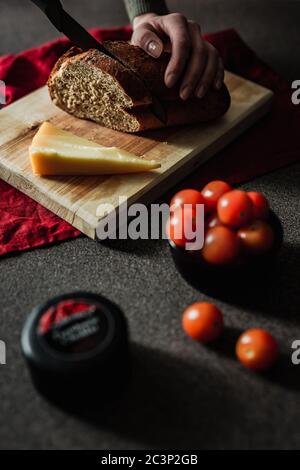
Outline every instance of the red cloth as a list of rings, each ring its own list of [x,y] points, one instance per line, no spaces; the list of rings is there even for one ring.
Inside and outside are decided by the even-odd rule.
[[[300,160],[300,152],[298,135],[300,122],[300,107],[293,104],[291,100],[292,91],[289,83],[262,61],[254,53],[234,30],[225,30],[227,31],[207,35],[207,39],[220,51],[227,69],[243,77],[270,89],[275,93],[272,111],[243,134],[202,167],[199,172],[198,182],[205,183],[212,178],[221,178],[233,184],[244,182],[258,176],[275,170],[292,163]]]
[[[242,40],[234,30],[222,31],[205,37],[219,49],[229,70],[272,89],[275,93],[273,112],[267,116],[202,167],[198,175],[193,176],[189,183],[196,185],[214,178],[222,178],[232,183],[240,183],[298,160],[300,153],[297,140],[300,121],[300,108],[291,103],[291,90],[287,82],[260,60],[255,54]],[[0,179],[0,255],[30,248],[79,236],[80,232],[70,225]],[[70,46],[66,39],[59,39],[19,54],[0,57],[0,79],[5,81],[7,89],[7,104],[23,96],[44,84],[56,60]],[[105,30],[92,30],[93,34],[100,40],[109,39],[128,40],[132,30],[128,27]]]

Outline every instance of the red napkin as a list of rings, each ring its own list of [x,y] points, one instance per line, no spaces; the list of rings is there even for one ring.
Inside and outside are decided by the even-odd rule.
[[[189,180],[189,184],[199,185],[213,178],[222,178],[232,183],[239,183],[299,160],[300,153],[297,140],[300,118],[300,106],[293,105],[291,101],[291,90],[288,83],[259,59],[233,29],[205,36],[221,51],[227,69],[272,89],[275,93],[274,107],[271,113],[207,163]],[[58,217],[0,179],[0,255],[35,247],[79,236],[80,232]],[[66,39],[59,39],[19,54],[0,57],[0,79],[6,83],[7,95],[7,105],[44,84],[56,60],[70,46]],[[102,30],[97,29],[91,32],[99,39],[129,40],[132,28],[127,27]]]

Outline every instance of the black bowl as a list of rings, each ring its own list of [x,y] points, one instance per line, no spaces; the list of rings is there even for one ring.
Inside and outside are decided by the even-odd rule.
[[[246,299],[247,296],[262,294],[268,283],[272,282],[272,277],[276,272],[276,263],[278,253],[283,243],[283,230],[281,222],[274,212],[270,211],[269,217],[267,221],[273,229],[275,237],[273,246],[269,251],[261,255],[248,257],[237,263],[226,265],[215,265],[207,263],[202,259],[199,251],[188,251],[178,246],[170,240],[168,240],[175,265],[185,280],[199,290],[211,296],[219,297],[229,301]]]

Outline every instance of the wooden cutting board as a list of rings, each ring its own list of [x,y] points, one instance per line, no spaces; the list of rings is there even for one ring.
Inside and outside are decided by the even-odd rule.
[[[138,201],[149,202],[168,190],[174,184],[222,149],[226,145],[233,140],[268,111],[273,95],[271,91],[235,75],[226,73],[226,82],[232,97],[231,107],[226,116],[215,122],[208,124],[154,131],[149,131],[141,135],[131,135],[110,130],[93,123],[72,117],[55,107],[50,100],[46,87],[37,90],[0,111],[0,177],[61,217],[90,237],[96,239],[96,228],[103,216],[98,206],[109,203],[118,208],[119,196],[126,196],[128,205]],[[32,173],[28,155],[28,147],[39,125],[46,120],[73,133],[107,146],[117,146],[149,159],[158,159],[162,165],[159,170],[146,173],[128,175],[76,177],[38,177]]]

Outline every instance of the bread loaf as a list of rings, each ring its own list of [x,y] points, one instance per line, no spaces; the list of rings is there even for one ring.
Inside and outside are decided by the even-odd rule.
[[[115,60],[95,49],[84,52],[74,46],[62,56],[55,65],[50,75],[48,82],[50,97],[56,105],[65,111],[79,118],[92,120],[104,126],[126,132],[137,132],[149,129],[200,122],[204,122],[215,119],[223,115],[228,109],[230,105],[230,96],[225,84],[220,91],[211,90],[201,99],[192,98],[183,102],[179,97],[178,88],[168,89],[164,83],[164,73],[169,60],[169,54],[164,52],[159,59],[155,59],[146,54],[143,50],[126,42],[114,41],[108,41],[103,44],[119,59]],[[152,94],[159,98],[167,113],[167,123],[163,124],[151,111]]]

